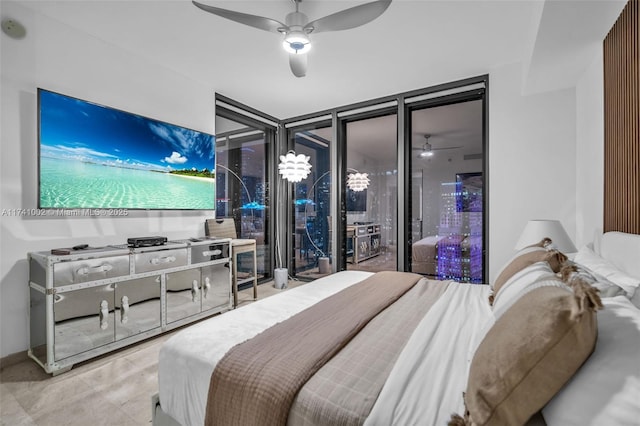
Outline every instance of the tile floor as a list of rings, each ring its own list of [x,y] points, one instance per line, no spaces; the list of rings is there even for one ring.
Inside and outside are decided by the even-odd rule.
[[[30,425],[45,426],[61,426],[116,425],[120,426],[147,425],[151,423],[151,396],[157,392],[157,363],[159,351],[163,342],[177,331],[173,331],[87,362],[76,365],[68,372],[52,377],[33,361],[25,356],[11,356],[11,363],[4,359],[0,374],[0,421],[2,426]],[[258,286],[260,299],[283,291],[274,288],[270,282]],[[239,292],[239,306],[252,302],[252,288]],[[289,281],[289,289],[304,283],[299,281]]]

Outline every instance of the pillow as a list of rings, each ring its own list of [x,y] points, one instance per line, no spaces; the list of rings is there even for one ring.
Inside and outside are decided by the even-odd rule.
[[[640,235],[614,231],[603,233],[598,253],[602,257],[610,262],[614,267],[628,275],[640,279]]]
[[[549,426],[560,425],[564,426],[611,425],[637,425],[640,417],[640,364],[638,357],[640,353],[640,310],[633,306],[626,297],[620,296],[602,300],[605,308],[597,314],[598,340],[594,352],[580,369],[565,386],[542,410],[544,418]]]
[[[543,277],[553,278],[555,275],[548,262],[542,261],[533,264],[514,274],[500,289],[494,296],[492,306],[495,319],[497,319],[523,295],[525,289],[539,280]]]
[[[552,398],[581,366],[593,350],[596,342],[597,333],[596,310],[600,302],[596,291],[580,280],[573,280],[569,287],[558,279],[545,277],[528,287],[520,297],[496,322],[486,335],[473,356],[464,400],[467,411],[464,418],[454,414],[449,425],[523,424]]]
[[[593,287],[597,288],[601,297],[614,297],[620,295],[626,296],[627,294],[623,288],[613,283],[602,276],[594,272],[582,265],[570,261],[565,263],[560,271],[564,281],[566,281],[575,275],[579,277]]]
[[[559,272],[561,265],[568,259],[565,255],[555,250],[549,250],[546,248],[551,242],[550,238],[545,238],[537,244],[523,248],[516,253],[506,264],[497,275],[492,288],[495,295],[505,283],[515,274],[531,264],[542,261],[547,261],[554,272]]]
[[[586,246],[582,246],[574,259],[575,262],[604,277],[609,281],[623,288],[628,298],[632,299],[636,290],[640,285],[640,278],[634,278],[621,271],[610,262],[597,254]]]

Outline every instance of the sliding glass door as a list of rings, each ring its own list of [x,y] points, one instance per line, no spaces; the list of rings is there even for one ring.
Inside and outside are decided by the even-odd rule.
[[[457,100],[451,103],[441,100],[435,104],[415,105],[410,109],[411,171],[411,234],[412,240],[410,270],[437,279],[451,279],[461,282],[484,283],[484,250],[485,194],[483,99],[474,95],[470,100]]]
[[[346,158],[346,170],[343,184],[344,198],[342,207],[345,219],[342,230],[346,247],[346,270],[362,270],[374,272],[397,269],[398,221],[397,126],[397,114],[391,110],[378,111],[373,117],[370,113],[365,118],[353,117],[344,118],[345,133],[344,150]]]

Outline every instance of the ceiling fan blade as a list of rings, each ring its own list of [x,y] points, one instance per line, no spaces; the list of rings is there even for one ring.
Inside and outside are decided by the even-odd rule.
[[[461,146],[455,146],[453,147],[446,147],[436,148],[432,148],[433,151],[441,150],[458,149],[463,147]]]
[[[308,33],[314,32],[314,33],[330,31],[339,31],[354,28],[365,24],[375,19],[379,16],[387,9],[392,0],[379,0],[350,8],[318,19],[308,23],[304,26],[303,30]]]
[[[269,18],[247,14],[215,7],[199,3],[195,1],[192,1],[195,6],[205,11],[233,21],[266,31],[278,33],[282,32],[283,29],[289,29],[286,25],[276,20]]]
[[[289,56],[289,62],[292,73],[297,77],[303,77],[306,75],[307,65],[307,53],[302,54],[298,54],[290,53]]]

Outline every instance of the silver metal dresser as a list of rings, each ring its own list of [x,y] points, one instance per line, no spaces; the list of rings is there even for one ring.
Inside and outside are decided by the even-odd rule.
[[[75,364],[197,320],[232,308],[231,288],[230,239],[213,239],[204,238],[168,242],[159,246],[130,248],[125,245],[71,250],[70,254],[54,255],[49,251],[29,253],[30,319],[30,343],[29,356],[41,365],[47,373],[58,374],[69,370]]]

